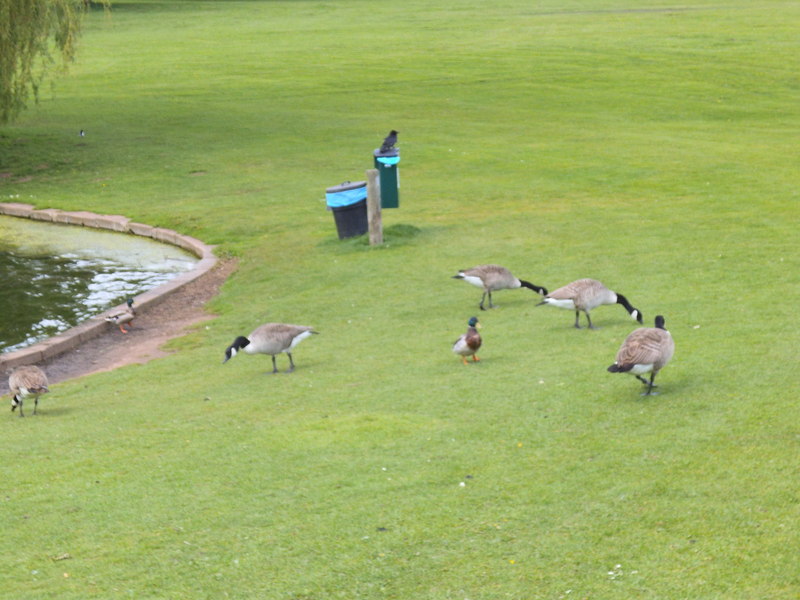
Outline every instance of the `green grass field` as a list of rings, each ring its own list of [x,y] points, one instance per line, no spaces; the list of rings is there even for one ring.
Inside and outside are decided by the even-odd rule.
[[[6,412],[0,423],[2,446],[0,596],[17,599],[158,598],[478,600],[513,599],[797,599],[798,594],[800,408],[798,404],[798,147],[800,143],[798,2],[749,0],[693,0],[673,5],[652,0],[326,2],[280,1],[116,2],[109,16],[98,10],[87,17],[78,63],[14,124],[0,129],[0,199],[64,209],[116,213],[198,237],[239,260],[238,270],[209,308],[219,317],[169,345],[177,351],[168,358],[55,385],[34,419]],[[658,377],[660,395],[643,399],[635,379],[606,373],[620,343],[636,325],[619,306],[592,312],[598,331],[574,330],[572,313],[540,306],[529,290],[497,292],[495,310],[480,313],[484,344],[480,363],[463,367],[449,347],[477,311],[480,290],[450,278],[458,269],[488,262],[504,264],[519,276],[552,289],[584,276],[598,278],[642,310],[648,326],[662,313],[677,343],[675,358]],[[365,178],[374,150],[391,127],[400,130],[401,208],[385,212],[386,246],[372,249],[362,240],[340,242],[324,202],[325,187]],[[240,356],[222,366],[225,346],[267,320],[313,325],[322,333],[297,347],[295,374],[268,376],[269,357]]]

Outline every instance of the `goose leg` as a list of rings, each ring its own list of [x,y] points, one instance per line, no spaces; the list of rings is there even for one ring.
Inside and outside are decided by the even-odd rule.
[[[588,312],[586,312],[586,313],[588,324],[589,329],[596,329],[596,327],[592,324],[590,316]]]
[[[276,359],[275,355],[272,355],[272,359],[273,369],[272,374],[278,373],[277,365],[276,364]]]
[[[486,291],[484,291],[481,301],[479,305],[480,310],[486,310],[484,306],[484,302],[486,298],[486,296],[488,292]],[[491,304],[491,299],[490,302]]]
[[[576,314],[574,327],[578,329],[582,328],[581,327],[579,323],[579,318],[580,312],[577,310],[576,309],[575,316]]]
[[[492,302],[492,299],[491,290],[488,291],[489,304],[489,308],[494,308],[494,306]]]
[[[39,396],[35,397],[33,414],[36,415],[36,413],[38,406],[38,397]]]
[[[290,363],[290,367],[286,372],[286,373],[290,373],[294,371],[295,369],[295,364],[294,364],[292,356],[290,352],[286,352],[289,358]]]
[[[656,395],[659,393],[653,391],[654,383],[655,373],[651,373],[650,380],[648,383],[648,388],[647,392],[643,393],[642,395],[648,396],[652,395]]]

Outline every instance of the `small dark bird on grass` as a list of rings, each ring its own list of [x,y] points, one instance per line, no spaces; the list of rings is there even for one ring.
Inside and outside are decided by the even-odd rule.
[[[385,153],[389,152],[393,150],[398,138],[397,137],[399,132],[395,130],[391,130],[388,136],[384,140],[380,149],[380,153]]]
[[[85,132],[82,128],[79,132],[79,136],[82,137],[84,137],[85,136]]]

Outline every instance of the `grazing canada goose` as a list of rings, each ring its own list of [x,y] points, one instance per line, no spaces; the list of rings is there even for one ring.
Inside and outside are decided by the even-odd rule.
[[[273,369],[272,373],[277,373],[276,355],[283,352],[289,356],[290,367],[286,372],[291,373],[295,368],[291,352],[300,342],[313,334],[318,334],[311,327],[277,323],[267,323],[257,328],[248,337],[238,336],[226,350],[223,364],[236,355],[240,349],[249,354],[266,354],[272,356]]]
[[[132,325],[136,314],[135,310],[133,307],[134,300],[130,297],[127,301],[127,308],[120,312],[106,317],[104,320],[117,324],[122,333],[126,333],[129,331],[122,327],[126,324]]]
[[[538,305],[548,305],[566,309],[575,310],[575,327],[580,329],[579,320],[579,315],[582,310],[586,315],[589,329],[594,329],[589,312],[600,305],[620,304],[624,306],[632,318],[642,324],[643,318],[641,312],[632,306],[624,296],[608,289],[599,281],[589,278],[577,280],[550,293]]]
[[[492,297],[492,291],[525,287],[543,295],[547,295],[547,289],[517,278],[507,269],[501,266],[492,264],[479,265],[469,269],[460,270],[453,278],[463,280],[484,290],[479,306],[481,310],[486,310],[484,304],[487,294],[489,299],[489,308],[493,308]]]
[[[476,353],[480,349],[482,342],[481,336],[477,331],[481,326],[476,317],[471,317],[468,322],[468,330],[456,340],[452,348],[453,352],[461,356],[463,364],[468,365],[466,356],[472,356],[473,362],[477,362],[480,360]]]
[[[19,406],[20,417],[24,417],[23,408],[23,401],[31,395],[34,399],[34,408],[33,413],[35,416],[37,409],[39,396],[49,392],[48,385],[48,380],[44,372],[39,368],[35,366],[22,366],[14,370],[9,377],[9,386],[12,397],[11,402],[11,407],[12,413]]]
[[[664,317],[660,315],[655,317],[655,328],[639,328],[633,331],[625,340],[617,353],[615,363],[608,367],[608,371],[614,373],[628,373],[633,375],[649,388],[643,395],[651,395],[656,374],[670,361],[674,352],[674,341],[670,333],[666,330]],[[642,375],[646,373],[650,373],[649,383]]]

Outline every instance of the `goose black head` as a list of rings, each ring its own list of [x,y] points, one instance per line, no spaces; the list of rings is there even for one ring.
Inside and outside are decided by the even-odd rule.
[[[238,353],[238,351],[250,344],[250,341],[246,337],[242,336],[238,336],[233,342],[226,350],[225,355],[225,359],[223,360],[223,364],[225,363]]]

